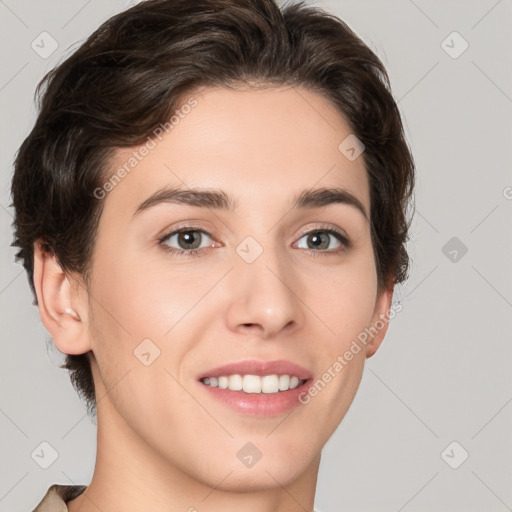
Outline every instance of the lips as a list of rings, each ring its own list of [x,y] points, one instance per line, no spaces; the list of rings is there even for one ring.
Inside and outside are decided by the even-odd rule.
[[[243,361],[232,363],[210,369],[198,375],[198,380],[205,378],[237,374],[242,375],[255,375],[259,376],[274,375],[292,375],[297,377],[301,380],[307,380],[313,377],[312,373],[302,366],[286,360],[263,361],[253,360]]]
[[[232,410],[242,414],[262,417],[277,416],[289,411],[300,404],[299,395],[307,391],[313,380],[313,374],[304,367],[286,360],[266,361],[246,360],[213,368],[201,373],[197,377],[198,383],[207,395],[227,406]],[[261,388],[257,385],[261,380]],[[276,389],[277,379],[279,383]]]

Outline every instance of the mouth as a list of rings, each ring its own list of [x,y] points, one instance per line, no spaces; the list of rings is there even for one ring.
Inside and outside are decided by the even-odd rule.
[[[308,385],[314,380],[311,372],[303,367],[291,362],[282,360],[276,361],[257,361],[253,360],[234,363],[211,369],[198,376],[198,382],[211,398],[215,399],[239,413],[257,416],[277,416],[289,411],[301,403],[299,399],[300,394],[306,392]]]

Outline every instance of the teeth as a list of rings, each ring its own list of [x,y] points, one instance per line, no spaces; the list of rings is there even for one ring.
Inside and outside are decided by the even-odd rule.
[[[288,375],[281,375],[279,378],[279,391],[288,390],[290,386],[290,376]]]
[[[241,375],[230,375],[228,379],[228,389],[236,391],[239,391],[243,389],[243,380]]]
[[[293,376],[290,380],[290,389],[292,389],[296,388],[299,384],[299,379],[297,377]]]
[[[202,382],[207,385],[235,391],[242,391],[246,393],[257,393],[272,394],[296,388],[303,382],[297,376],[283,375],[267,375],[262,377],[255,375],[243,375],[235,374],[235,375],[204,378]]]
[[[261,387],[262,381],[261,377],[253,375],[245,375],[243,378],[243,391],[246,393],[261,393]]]
[[[268,375],[270,376],[265,376],[261,378],[261,391],[264,393],[277,393],[279,389],[279,377],[276,375]]]

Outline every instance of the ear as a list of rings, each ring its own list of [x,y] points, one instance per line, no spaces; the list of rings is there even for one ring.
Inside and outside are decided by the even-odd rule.
[[[368,329],[371,333],[366,344],[366,358],[369,358],[374,355],[380,346],[384,339],[389,325],[390,311],[394,286],[394,282],[392,279],[387,287],[377,296],[374,312],[371,323]]]
[[[39,240],[34,243],[34,270],[33,277],[41,320],[53,339],[56,346],[63,354],[80,354],[88,352],[91,348],[88,335],[87,322],[87,308],[86,291],[74,279],[72,284],[69,277],[61,267],[54,254],[45,250]]]

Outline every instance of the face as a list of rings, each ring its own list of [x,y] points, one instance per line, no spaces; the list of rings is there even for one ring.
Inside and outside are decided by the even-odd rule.
[[[319,462],[319,453],[348,410],[359,384],[365,359],[375,351],[380,340],[362,347],[340,371],[336,364],[361,332],[372,325],[389,306],[389,294],[377,294],[377,279],[368,218],[370,213],[369,186],[362,156],[350,161],[337,147],[352,131],[327,98],[307,90],[282,87],[262,90],[203,89],[192,95],[194,99],[166,134],[151,137],[150,149],[134,148],[118,150],[109,175],[116,173],[137,151],[137,164],[106,194],[94,252],[87,325],[98,397],[98,416],[101,433],[137,446],[149,457],[214,487],[230,472],[234,472],[220,487],[260,488],[274,484],[269,473],[284,486]],[[314,394],[307,393],[318,379],[324,382]],[[336,189],[343,194],[318,193],[323,189]],[[321,378],[330,369],[331,379]]]

